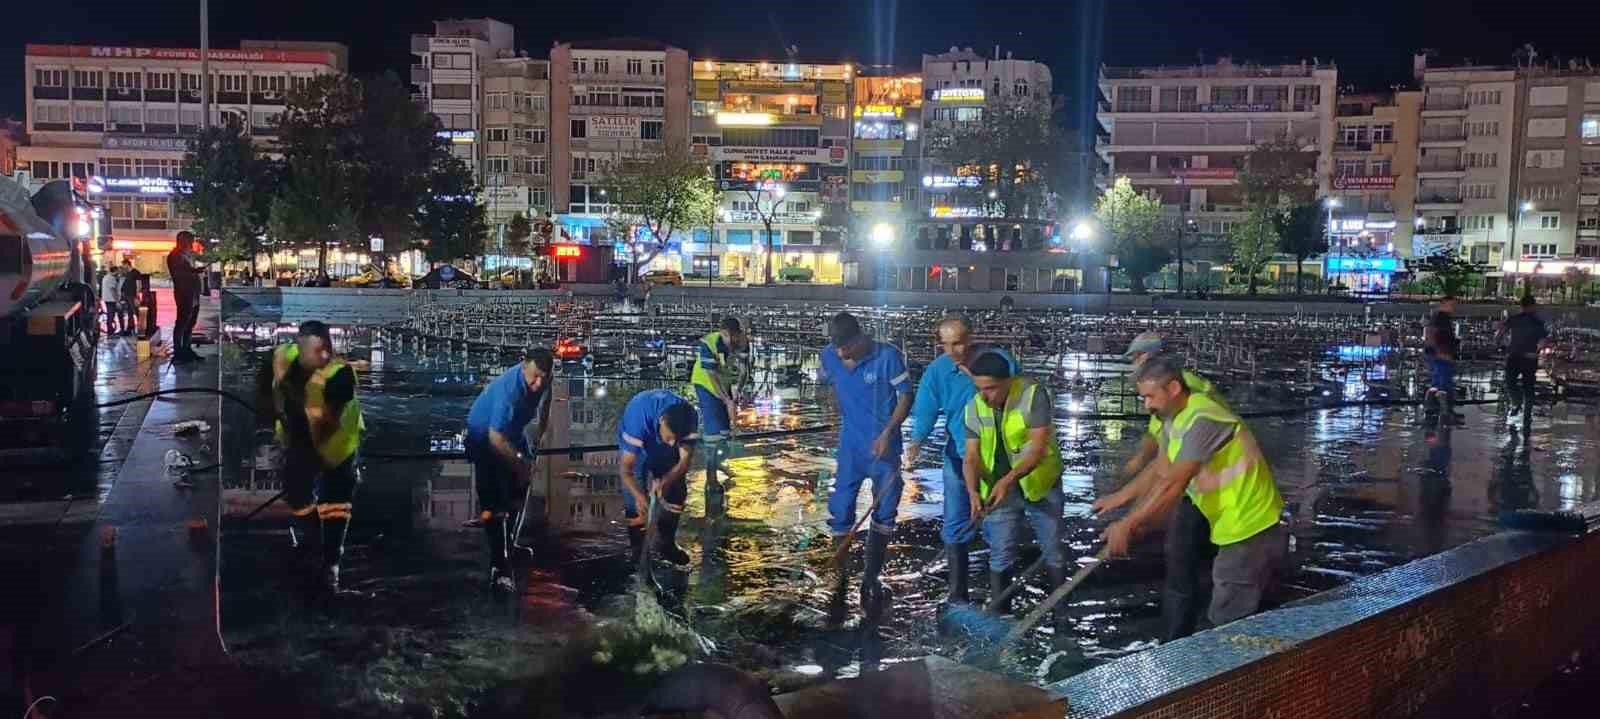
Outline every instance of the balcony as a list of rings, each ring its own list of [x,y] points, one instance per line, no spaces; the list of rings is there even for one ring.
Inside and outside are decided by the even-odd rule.
[[[1373,143],[1369,141],[1359,141],[1349,142],[1341,141],[1335,143],[1334,147],[1335,151],[1360,152],[1370,152],[1373,148]]]
[[[426,35],[412,35],[410,41],[410,50],[412,54],[427,55],[430,51],[430,36]]]
[[[1462,195],[1459,191],[1447,192],[1425,190],[1418,195],[1416,202],[1420,205],[1432,204],[1434,205],[1451,204],[1458,204],[1462,203]]]
[[[65,100],[69,98],[69,91],[67,87],[44,86],[35,86],[33,89],[33,97],[36,99],[52,99]]]
[[[1465,172],[1466,168],[1464,164],[1459,158],[1439,160],[1430,159],[1419,163],[1417,167],[1417,173],[1460,173]]]
[[[1465,127],[1453,126],[1425,126],[1419,136],[1419,140],[1424,143],[1437,142],[1466,142],[1467,134]]]
[[[98,87],[74,87],[71,92],[73,100],[92,100],[99,101],[104,99],[104,91]]]
[[[421,64],[412,64],[410,71],[410,80],[411,84],[419,85],[431,83],[431,70],[428,66]]]
[[[1454,95],[1446,95],[1437,94],[1426,96],[1422,112],[1453,112],[1464,111],[1468,108],[1464,97],[1458,94]]]
[[[592,71],[572,73],[572,81],[577,82],[625,82],[640,83],[650,85],[660,85],[665,83],[665,76],[648,74],[644,72],[636,73],[629,73],[621,71],[596,72]]]
[[[605,115],[616,115],[646,117],[664,117],[664,107],[647,107],[612,105],[571,105],[570,114],[574,116]],[[781,124],[786,121],[780,119],[776,124]]]
[[[1580,176],[1586,178],[1600,178],[1600,163],[1580,163]]]

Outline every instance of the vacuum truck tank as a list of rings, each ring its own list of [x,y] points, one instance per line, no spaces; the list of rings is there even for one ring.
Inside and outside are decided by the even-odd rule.
[[[76,429],[92,410],[86,410],[98,336],[96,306],[85,242],[79,239],[80,207],[67,182],[51,182],[33,196],[11,179],[0,177],[0,451],[49,447],[73,453]]]

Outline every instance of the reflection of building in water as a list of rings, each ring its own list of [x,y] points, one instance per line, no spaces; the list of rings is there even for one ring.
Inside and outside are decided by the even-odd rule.
[[[617,476],[617,451],[608,450],[577,455],[565,454],[540,457],[534,492],[545,496],[547,519],[557,531],[600,531],[622,518],[622,488]],[[545,443],[547,447],[610,446],[614,441],[615,423],[631,394],[625,390],[610,394],[601,382],[584,378],[568,378],[553,384],[550,414],[551,427]]]
[[[442,462],[439,476],[428,481],[426,495],[420,503],[420,513],[427,526],[434,529],[458,529],[476,514],[477,509],[472,464],[463,460]]]

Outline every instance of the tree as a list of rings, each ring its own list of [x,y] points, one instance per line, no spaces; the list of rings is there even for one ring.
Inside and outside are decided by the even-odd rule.
[[[1287,135],[1281,135],[1275,139],[1259,143],[1245,155],[1243,165],[1238,174],[1238,185],[1246,205],[1252,209],[1273,208],[1279,209],[1311,201],[1315,193],[1316,154],[1306,150],[1300,141]]]
[[[513,216],[506,228],[504,238],[504,247],[506,252],[517,258],[531,257],[533,248],[530,239],[533,233],[533,227],[524,213],[519,213]]]
[[[1229,240],[1233,247],[1232,264],[1234,272],[1246,275],[1249,295],[1257,295],[1258,275],[1269,265],[1279,241],[1274,221],[1274,213],[1263,208],[1251,211],[1243,222],[1236,224],[1229,232]]]
[[[678,232],[711,226],[715,222],[720,200],[719,191],[708,164],[694,155],[682,143],[674,143],[621,161],[607,173],[600,183],[615,211],[608,223],[620,232],[629,250],[632,269],[629,274],[630,284],[640,265],[648,264],[669,244]],[[632,229],[636,225],[643,228],[643,239]]]
[[[1590,283],[1590,271],[1588,267],[1573,266],[1566,269],[1563,274],[1563,283],[1569,296],[1569,301],[1583,302],[1583,293]]]
[[[1120,177],[1097,202],[1096,215],[1111,248],[1117,258],[1119,269],[1129,276],[1131,290],[1137,294],[1145,294],[1144,278],[1166,266],[1171,260],[1171,248],[1165,237],[1173,228],[1163,221],[1160,202],[1154,197],[1137,192],[1127,177]]]
[[[269,227],[274,238],[297,246],[316,246],[319,275],[326,275],[327,253],[331,244],[351,244],[359,240],[356,184],[360,171],[356,163],[360,148],[356,129],[363,102],[361,82],[346,75],[322,75],[289,94],[285,111],[280,117],[278,149],[282,156],[283,178],[269,210]]]
[[[1295,257],[1296,262],[1295,291],[1297,295],[1303,293],[1303,264],[1306,259],[1328,252],[1328,245],[1324,212],[1318,204],[1311,202],[1300,202],[1284,210],[1275,212],[1271,215],[1278,238],[1278,250]]]
[[[1061,133],[1052,122],[1052,105],[1042,99],[1007,97],[993,99],[983,107],[981,118],[974,122],[957,123],[954,128],[929,138],[930,154],[940,163],[958,174],[965,172],[982,178],[978,186],[953,188],[948,195],[960,206],[985,208],[990,215],[1012,219],[1054,220],[1054,181],[1065,165],[1059,161],[1064,143]]]
[[[382,237],[395,246],[408,246],[418,237],[421,224],[420,211],[428,197],[435,171],[450,171],[449,166],[440,164],[450,157],[449,144],[437,134],[439,127],[437,120],[420,105],[411,100],[410,91],[392,71],[379,76],[359,80],[361,105],[351,132],[355,153],[351,158],[352,201],[364,235]]]
[[[273,190],[274,175],[269,163],[259,152],[238,121],[229,116],[228,122],[207,129],[191,141],[190,149],[185,157],[179,174],[191,184],[189,193],[179,193],[176,198],[180,211],[196,218],[191,230],[202,239],[217,241],[206,253],[208,257],[225,263],[254,258],[260,251],[260,236],[266,227]]]
[[[417,211],[419,237],[413,241],[413,246],[422,245],[429,263],[451,262],[463,257],[480,255],[489,230],[484,207],[478,199],[478,187],[465,163],[453,155],[436,156],[429,174],[428,188]]]

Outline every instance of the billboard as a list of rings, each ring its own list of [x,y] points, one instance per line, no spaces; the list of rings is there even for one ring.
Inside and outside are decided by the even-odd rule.
[[[1336,176],[1333,181],[1333,188],[1340,190],[1391,190],[1395,188],[1397,178],[1393,176]]]
[[[1172,170],[1172,175],[1177,178],[1190,179],[1234,179],[1238,173],[1235,167],[1195,168],[1190,168],[1176,168]]]
[[[26,56],[80,58],[117,58],[159,60],[200,61],[200,54],[197,48],[164,48],[27,44],[25,50]],[[215,61],[253,62],[262,63],[299,63],[333,65],[335,61],[334,55],[330,52],[306,50],[257,49],[240,49],[234,50],[211,48],[208,53],[209,59]]]
[[[637,139],[641,138],[640,121],[639,117],[625,116],[599,115],[588,118],[588,136],[592,139]]]
[[[719,146],[711,148],[712,160],[723,161],[731,160],[764,163],[793,163],[842,164],[844,160],[844,148],[794,147]]]

